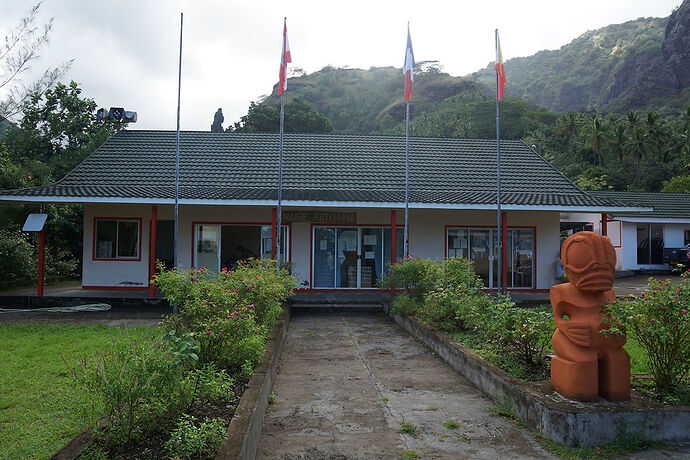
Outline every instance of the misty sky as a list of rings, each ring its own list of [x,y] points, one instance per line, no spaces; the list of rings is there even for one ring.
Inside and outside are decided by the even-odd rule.
[[[75,62],[63,81],[75,80],[83,87],[83,95],[94,98],[101,107],[121,106],[138,112],[139,122],[130,129],[175,129],[176,117],[180,11],[184,13],[181,127],[185,130],[209,130],[216,108],[223,107],[226,127],[246,113],[250,102],[268,93],[277,82],[282,33],[282,17],[287,16],[288,32],[294,68],[312,72],[326,66],[364,68],[387,66],[402,67],[406,40],[406,24],[409,20],[416,61],[438,60],[451,75],[465,75],[485,66],[494,59],[493,29],[499,28],[504,59],[530,55],[542,49],[557,49],[588,30],[641,17],[667,17],[682,0],[581,0],[577,2],[550,0],[528,1],[400,1],[352,0],[348,2],[318,1],[123,0],[112,2],[85,0],[45,0],[40,10],[40,20],[56,18],[50,44],[42,50],[41,58],[33,63],[32,73],[72,58]],[[31,8],[32,1],[0,0],[0,32],[4,35]],[[505,68],[510,81],[510,67]]]

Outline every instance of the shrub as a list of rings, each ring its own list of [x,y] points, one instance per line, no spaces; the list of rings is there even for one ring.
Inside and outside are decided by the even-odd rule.
[[[418,306],[418,302],[411,297],[407,293],[402,293],[395,296],[392,301],[392,311],[396,314],[403,316],[414,316],[417,312]]]
[[[197,321],[214,317],[217,310],[232,312],[238,306],[253,305],[256,323],[264,329],[270,328],[281,310],[283,302],[293,293],[296,283],[286,270],[276,271],[275,262],[269,259],[249,259],[239,263],[235,269],[231,271],[224,269],[219,273],[211,272],[202,267],[188,270],[163,270],[161,266],[154,278],[154,283],[164,294],[171,304],[178,306],[180,314],[188,321]]]
[[[29,285],[36,282],[36,260],[33,254],[33,248],[31,243],[27,234],[22,232],[16,228],[0,229],[0,264],[3,268],[3,275],[0,281],[0,289]]]
[[[222,418],[205,419],[197,426],[197,420],[194,416],[183,414],[177,424],[165,446],[166,452],[173,458],[187,459],[210,458],[214,457],[217,452],[220,448],[226,436],[226,423]]]
[[[609,334],[630,334],[644,350],[650,373],[658,389],[664,391],[673,390],[690,370],[690,298],[690,286],[689,273],[684,273],[679,283],[672,283],[668,280],[663,281],[650,278],[647,287],[642,295],[628,301],[621,299],[607,305],[603,311],[609,315],[604,317],[604,322]]]
[[[384,275],[379,283],[381,287],[390,289],[394,287],[401,288],[412,298],[420,303],[423,299],[425,294],[433,290],[436,286],[438,282],[438,263],[430,259],[414,258],[413,256],[409,256],[403,260],[391,265],[391,275]]]
[[[489,338],[501,346],[508,352],[530,367],[535,368],[544,365],[544,351],[549,345],[555,328],[552,314],[544,309],[528,308],[517,308],[508,296],[500,296],[496,302],[491,302],[482,319],[482,326]]]
[[[175,348],[159,337],[137,343],[120,342],[115,343],[111,350],[100,353],[93,359],[82,358],[74,368],[66,363],[77,380],[89,390],[95,403],[103,406],[107,423],[100,432],[101,440],[109,447],[117,447],[146,437],[148,433],[161,429],[160,419],[176,417],[191,400],[190,387],[184,385],[183,377],[185,369],[174,352]]]

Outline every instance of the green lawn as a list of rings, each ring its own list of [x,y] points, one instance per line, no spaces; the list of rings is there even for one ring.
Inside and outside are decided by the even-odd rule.
[[[81,356],[95,354],[98,350],[108,348],[115,338],[124,334],[135,338],[142,337],[155,331],[154,327],[115,328],[106,326],[40,325],[23,324],[19,325],[0,325],[0,459],[40,459],[49,457],[85,428],[89,423],[100,415],[91,410],[87,394],[77,386],[61,358],[61,354],[72,364]]]

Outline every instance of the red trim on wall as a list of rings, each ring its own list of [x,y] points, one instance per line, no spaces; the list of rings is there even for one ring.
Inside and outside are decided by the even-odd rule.
[[[155,251],[156,243],[157,221],[157,206],[153,204],[152,209],[150,229],[150,233],[149,264],[149,296],[152,297],[155,295],[155,289],[153,285],[153,277],[155,273]]]
[[[98,261],[96,262],[105,261],[140,262],[142,259],[142,217],[93,217],[92,240],[92,261]],[[96,232],[96,222],[99,220],[131,221],[138,221],[139,227],[138,246],[138,258],[96,258],[95,254]]]
[[[536,226],[505,226],[506,233],[508,229],[532,229],[534,237],[533,256],[533,286],[536,286],[537,282],[537,265],[538,267],[537,258],[537,230]],[[475,228],[482,229],[486,228],[491,229],[496,229],[496,226],[478,225],[445,225],[444,230],[444,259],[447,259],[447,244],[448,228]],[[540,289],[534,288],[508,288],[509,291],[529,292],[531,291],[540,292]],[[487,288],[487,290],[498,290],[493,288],[491,289]],[[506,271],[507,269],[507,262],[506,264]],[[506,283],[507,285],[507,278]]]
[[[244,226],[272,226],[272,222],[219,222],[197,221],[192,221],[191,226],[191,266],[195,267],[194,247],[195,239],[194,231],[196,225],[221,225]],[[289,254],[288,263],[291,264],[292,256],[292,222],[284,223],[281,225],[287,226],[289,235],[288,242]]]
[[[148,290],[148,286],[92,286],[82,285],[80,289],[89,290]]]
[[[37,274],[38,278],[37,283],[37,296],[43,296],[44,290],[44,271],[45,249],[45,234],[46,232],[45,227],[40,230],[39,234],[38,249],[38,261]]]

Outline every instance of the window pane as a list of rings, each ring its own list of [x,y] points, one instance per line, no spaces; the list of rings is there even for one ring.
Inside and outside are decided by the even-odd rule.
[[[335,229],[324,227],[314,227],[314,277],[313,282],[315,288],[331,288],[335,287]]]
[[[637,264],[650,264],[649,249],[649,225],[637,225]]]
[[[513,264],[509,264],[509,269],[514,269],[513,278],[513,287],[533,287],[532,279],[533,275],[533,234],[532,230],[511,230],[508,235],[512,234],[512,238],[508,237],[508,244],[512,243],[514,247],[508,249],[509,254],[514,255]],[[509,273],[509,283],[511,277]]]
[[[117,252],[117,257],[138,257],[139,222],[138,221],[118,221]]]
[[[663,233],[663,225],[653,224],[649,226],[651,231],[650,252],[650,259],[652,264],[663,264],[663,250],[664,246]]]
[[[96,228],[95,257],[99,259],[111,259],[115,258],[117,227],[117,221],[113,220],[96,220]]]
[[[468,229],[448,229],[447,246],[447,258],[458,257],[463,257],[467,258],[469,254],[468,251]]]
[[[358,233],[357,229],[347,228],[336,228],[337,238],[337,256],[338,266],[336,287],[356,288],[358,279]]]
[[[362,238],[361,245],[362,259],[361,266],[361,280],[360,284],[362,288],[372,288],[377,287],[377,282],[383,271],[382,258],[383,260],[383,253],[382,228],[361,228],[361,234]]]

